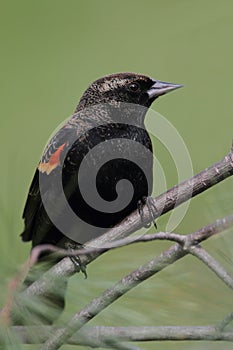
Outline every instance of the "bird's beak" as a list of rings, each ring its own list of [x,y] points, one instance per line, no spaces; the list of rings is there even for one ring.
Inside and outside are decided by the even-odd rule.
[[[151,88],[147,90],[147,93],[149,97],[149,99],[154,99],[169,92],[177,89],[183,87],[183,85],[176,84],[158,81],[154,81],[154,83],[151,87]]]

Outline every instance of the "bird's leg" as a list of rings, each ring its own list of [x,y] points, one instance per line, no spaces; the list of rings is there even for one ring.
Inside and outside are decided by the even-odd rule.
[[[149,228],[151,224],[149,223],[145,223],[144,220],[144,216],[143,207],[145,203],[144,202],[143,200],[144,196],[142,199],[138,201],[137,206],[138,212],[140,216],[141,222],[145,228]]]
[[[154,203],[153,197],[149,196],[145,198],[145,204],[147,205],[149,212],[151,220],[151,221],[156,229],[157,229],[157,225],[155,221],[155,217],[157,212],[157,209]]]
[[[157,210],[157,209],[152,198],[153,197],[147,196],[149,197],[144,196],[141,200],[138,201],[138,206],[137,204],[139,214],[142,222],[145,228],[149,228],[151,224],[152,222],[154,226],[157,230],[157,226],[154,217],[156,216]],[[144,217],[143,206],[146,205],[148,209],[150,217],[150,221],[149,223],[145,223],[144,221]]]
[[[87,277],[86,265],[84,264],[83,263],[78,255],[74,255],[76,256],[70,256],[70,260],[71,260],[75,267],[77,267],[78,271],[81,271],[84,275],[86,279]],[[65,245],[66,249],[72,253],[73,252],[78,248],[78,249],[82,247],[82,245],[80,244],[70,242],[66,242]]]

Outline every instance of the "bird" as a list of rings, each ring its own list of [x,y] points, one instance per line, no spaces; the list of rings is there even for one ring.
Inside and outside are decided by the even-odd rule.
[[[148,109],[157,98],[181,87],[182,85],[164,82],[142,74],[123,72],[105,76],[91,83],[82,96],[73,114],[51,138],[47,144],[35,172],[30,188],[23,213],[24,227],[21,237],[24,242],[31,241],[32,248],[45,244],[51,244],[57,247],[67,249],[75,249],[85,244],[90,240],[103,233],[127,217],[130,213],[139,208],[141,201],[151,196],[153,181],[153,149],[150,136],[145,127],[144,121]],[[48,298],[60,311],[65,307],[65,292],[67,281],[65,281],[60,295],[51,294]],[[36,315],[45,323],[50,324],[55,320],[51,315]],[[29,286],[34,281],[31,276],[24,281],[24,286]],[[40,256],[43,261],[49,260],[49,254],[45,253]]]

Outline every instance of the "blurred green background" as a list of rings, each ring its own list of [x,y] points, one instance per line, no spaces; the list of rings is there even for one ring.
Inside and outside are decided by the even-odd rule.
[[[159,100],[153,105],[154,109],[170,120],[182,136],[190,153],[195,173],[217,161],[229,152],[232,140],[233,80],[233,44],[233,0],[196,0],[169,0],[87,1],[75,0],[7,1],[1,0],[0,5],[1,69],[1,139],[0,224],[1,240],[0,249],[1,305],[4,301],[7,283],[28,256],[30,245],[21,243],[19,235],[23,227],[21,215],[31,179],[44,146],[56,126],[72,113],[84,89],[98,77],[115,72],[124,71],[140,72],[161,80],[184,84],[185,88]],[[207,268],[191,257],[187,257],[137,288],[99,315],[91,324],[122,325],[201,325],[215,323],[232,310],[232,293]],[[63,316],[61,323],[92,298],[125,274],[159,253],[171,244],[155,242],[148,244],[131,246],[106,254],[88,267],[89,277],[86,281],[81,275],[73,277],[69,287],[67,311]],[[232,179],[229,179],[192,200],[188,213],[176,231],[183,233],[188,233],[232,212]],[[232,272],[232,231],[208,241],[204,246]],[[169,186],[175,185],[177,179],[171,159],[158,142],[157,155],[163,165]],[[159,343],[160,349],[219,349],[220,343],[168,343]],[[158,228],[163,230],[167,217],[158,220]],[[142,344],[145,349],[155,349],[159,344]],[[232,349],[232,344],[222,343],[223,349]]]

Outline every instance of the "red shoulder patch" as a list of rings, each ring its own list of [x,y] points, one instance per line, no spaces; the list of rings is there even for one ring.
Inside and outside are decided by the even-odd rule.
[[[48,162],[43,162],[39,163],[38,168],[39,171],[48,175],[58,166],[60,165],[60,155],[64,148],[66,144],[67,143],[65,143],[58,147],[58,148],[51,156]]]

